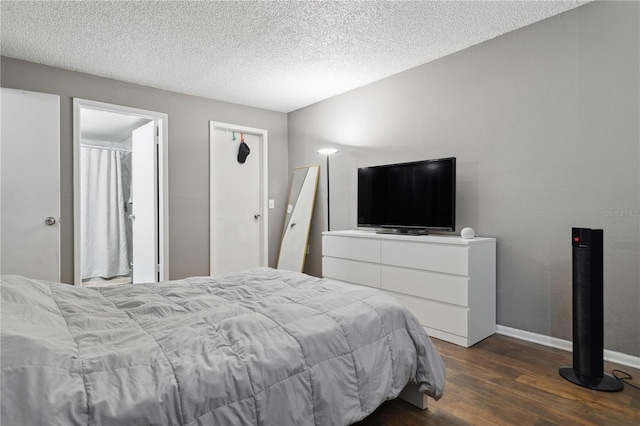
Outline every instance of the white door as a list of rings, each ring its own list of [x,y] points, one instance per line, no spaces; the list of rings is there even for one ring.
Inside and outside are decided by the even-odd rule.
[[[133,270],[132,283],[157,282],[158,277],[156,268],[158,264],[157,242],[158,238],[157,199],[157,178],[156,131],[157,125],[154,120],[132,131],[132,180],[131,184],[132,200],[132,230]]]
[[[210,213],[211,217],[210,232],[210,275],[217,275],[267,265],[267,221],[266,148],[267,136],[266,131],[262,130],[210,122]],[[250,152],[244,163],[237,162],[238,152],[242,134]]]
[[[60,235],[59,220],[60,208],[59,155],[60,135],[59,96],[54,95],[1,88],[0,146],[1,170],[1,248],[0,273],[5,274],[16,274],[43,280],[60,281]]]

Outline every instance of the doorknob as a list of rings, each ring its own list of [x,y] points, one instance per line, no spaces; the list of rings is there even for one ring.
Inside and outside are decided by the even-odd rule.
[[[45,223],[50,226],[55,224],[56,222],[55,218],[51,217],[47,217],[45,220]]]
[[[255,218],[256,220],[260,218],[262,216],[259,214],[255,214],[254,216],[254,220]]]

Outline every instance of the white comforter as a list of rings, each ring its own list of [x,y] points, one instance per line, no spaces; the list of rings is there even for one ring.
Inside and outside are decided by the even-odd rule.
[[[215,278],[203,277],[151,284],[91,289],[14,277],[2,277],[1,403],[1,425],[201,425],[346,425],[364,418],[387,399],[394,398],[412,378],[421,391],[437,399],[442,395],[445,374],[442,360],[417,320],[394,299],[376,290],[317,279],[300,274],[262,268]]]

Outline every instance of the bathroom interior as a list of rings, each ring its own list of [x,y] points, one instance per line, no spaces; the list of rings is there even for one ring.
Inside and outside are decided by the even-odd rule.
[[[82,286],[98,286],[128,284],[132,282],[133,259],[132,230],[134,196],[132,192],[132,131],[152,120],[136,116],[84,107],[81,111],[80,138],[80,178],[81,196]]]

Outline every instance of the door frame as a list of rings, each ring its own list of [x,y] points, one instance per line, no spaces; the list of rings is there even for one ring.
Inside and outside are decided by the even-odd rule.
[[[169,280],[169,252],[168,241],[169,234],[168,221],[168,114],[159,112],[78,98],[73,98],[73,173],[74,217],[74,285],[82,285],[82,274],[81,270],[82,262],[81,223],[81,188],[80,139],[81,135],[80,122],[80,112],[82,108],[86,108],[137,116],[158,121],[157,179],[158,189],[158,245],[159,281]]]
[[[251,135],[258,136],[261,150],[260,174],[261,178],[260,214],[264,219],[261,223],[261,232],[260,257],[261,266],[268,266],[268,158],[268,132],[267,130],[214,121],[210,121],[210,159],[209,163],[210,167],[209,197],[210,201],[209,211],[210,217],[210,275],[214,269],[214,243],[213,232],[216,226],[214,218],[214,199],[213,195],[214,187],[214,178],[212,172],[215,158],[213,146],[215,142],[215,130],[225,130],[229,132],[243,133]]]

